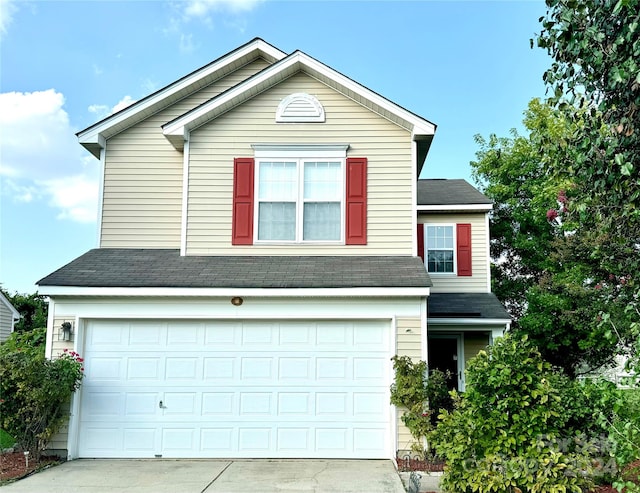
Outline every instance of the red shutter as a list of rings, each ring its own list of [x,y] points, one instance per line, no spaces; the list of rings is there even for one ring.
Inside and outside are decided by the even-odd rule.
[[[457,271],[458,276],[471,276],[472,274],[471,236],[471,224],[457,224],[457,230],[456,234],[457,240]]]
[[[233,205],[232,216],[232,245],[252,245],[253,241],[253,216],[254,208],[253,204],[254,188],[254,158],[235,158],[234,164]]]
[[[347,168],[346,177],[346,245],[367,245],[367,158],[347,158],[346,163]]]
[[[424,249],[424,224],[420,223],[421,224],[417,224],[417,252],[419,257],[425,262],[425,257],[424,259],[425,254]]]

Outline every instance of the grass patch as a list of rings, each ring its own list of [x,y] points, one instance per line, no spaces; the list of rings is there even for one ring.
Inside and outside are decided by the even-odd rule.
[[[1,429],[0,430],[0,449],[3,449],[10,448],[14,445],[15,441],[8,433]]]

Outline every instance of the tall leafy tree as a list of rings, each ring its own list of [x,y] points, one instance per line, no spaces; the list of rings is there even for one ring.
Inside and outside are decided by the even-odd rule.
[[[591,255],[591,245],[579,231],[567,212],[572,205],[571,180],[559,180],[548,172],[553,163],[564,158],[565,149],[561,146],[551,152],[539,146],[542,140],[565,141],[575,130],[575,124],[551,106],[535,99],[530,102],[523,123],[529,135],[523,136],[513,129],[510,138],[500,138],[493,135],[487,139],[475,137],[480,147],[476,161],[471,163],[475,179],[483,190],[496,203],[491,219],[491,252],[493,260],[493,290],[504,303],[514,319],[514,331],[524,333],[537,345],[545,359],[572,376],[612,363],[619,348],[605,337],[607,329],[597,320],[601,309],[600,290],[591,278],[597,273],[598,279],[604,275]],[[619,313],[613,319],[618,321]]]
[[[558,159],[549,163],[550,177],[571,182],[572,207],[568,208],[566,217],[576,223],[579,233],[591,247],[590,255],[597,267],[590,274],[603,307],[600,321],[609,339],[620,344],[621,351],[627,351],[640,370],[640,280],[638,276],[640,269],[640,0],[547,0],[547,13],[541,18],[542,30],[537,39],[537,44],[548,51],[554,61],[543,77],[552,93],[550,101],[574,125],[572,132],[560,140],[541,138],[539,143],[543,152],[556,155]]]
[[[18,332],[26,332],[38,328],[47,327],[48,305],[44,297],[37,293],[29,294],[22,294],[16,293],[12,295],[2,289],[4,296],[9,300],[16,310],[20,313],[21,317],[19,321],[15,323],[14,329]]]

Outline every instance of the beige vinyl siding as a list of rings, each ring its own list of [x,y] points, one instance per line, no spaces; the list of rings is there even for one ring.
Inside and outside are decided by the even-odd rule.
[[[464,338],[464,356],[465,368],[470,360],[474,357],[482,350],[486,349],[489,344],[490,339],[488,333],[465,332],[463,336]]]
[[[12,331],[13,323],[13,314],[9,308],[2,302],[0,302],[0,343],[6,340],[10,335]]]
[[[466,214],[444,214],[420,215],[417,222],[427,224],[451,224],[466,223],[471,224],[472,248],[472,276],[458,276],[454,274],[429,274],[434,285],[430,288],[432,293],[475,292],[489,292],[488,279],[490,275],[487,247],[487,238],[488,232],[486,226],[485,213],[468,213]]]
[[[74,343],[71,341],[65,341],[59,340],[60,326],[67,321],[73,321],[75,325],[75,317],[54,317],[53,327],[48,330],[52,332],[52,354],[50,355],[52,359],[56,358],[66,349],[70,351],[74,349]],[[68,430],[66,422],[57,433],[52,438],[47,448],[52,452],[61,453],[67,449]],[[73,330],[77,330],[75,326]]]
[[[396,334],[397,346],[396,351],[399,356],[409,356],[415,363],[422,359],[421,328],[421,320],[418,318],[398,318],[396,324],[397,330]],[[398,450],[409,450],[414,441],[409,431],[402,421],[401,418],[403,411],[400,407],[397,414],[398,446]]]
[[[161,126],[191,109],[217,95],[266,67],[268,63],[261,58],[245,66],[115,136],[106,142],[101,236],[100,247],[161,248],[180,248],[181,231],[183,154],[175,149],[163,135]]]
[[[345,254],[350,255],[412,255],[412,184],[411,143],[410,132],[392,123],[305,74],[299,73],[192,133],[190,145],[188,218],[187,225],[187,254],[282,255],[300,254],[329,255]],[[311,144],[334,143],[349,144],[348,157],[368,157],[368,244],[363,246],[323,245],[269,245],[231,246],[233,170],[234,157],[253,157],[252,144],[275,144]],[[325,108],[326,123],[275,123],[275,112],[281,100],[294,92],[306,92],[316,97]]]

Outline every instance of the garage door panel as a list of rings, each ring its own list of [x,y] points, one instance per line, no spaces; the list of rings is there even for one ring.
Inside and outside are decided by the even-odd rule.
[[[87,375],[83,384],[80,412],[79,457],[301,457],[387,458],[390,448],[390,410],[388,388],[390,380],[389,322],[315,321],[278,322],[176,321],[159,322],[129,321],[99,321],[88,323],[85,348]],[[114,341],[123,341],[119,348]]]

